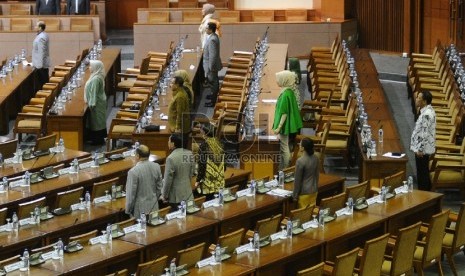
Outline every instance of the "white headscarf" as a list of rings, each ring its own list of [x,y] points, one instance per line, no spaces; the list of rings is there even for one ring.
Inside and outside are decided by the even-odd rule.
[[[207,36],[206,32],[208,23],[212,17],[215,11],[215,6],[211,4],[207,3],[203,5],[203,9],[202,10],[204,13],[205,14],[199,26],[200,39],[201,43],[201,47],[204,48]]]
[[[276,80],[279,87],[283,88],[282,92],[283,91],[287,88],[289,88],[293,91],[297,101],[297,103],[300,109],[301,104],[300,93],[296,83],[297,79],[297,75],[293,72],[288,70],[284,70],[276,73]]]
[[[100,78],[102,81],[104,87],[105,85],[105,73],[104,66],[102,62],[98,60],[91,60],[90,62],[91,74],[85,85],[85,90],[83,91],[86,91],[88,84],[95,78]],[[86,93],[84,93],[84,101],[87,102]]]

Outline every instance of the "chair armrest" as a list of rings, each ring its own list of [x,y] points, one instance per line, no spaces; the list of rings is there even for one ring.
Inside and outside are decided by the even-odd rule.
[[[17,116],[17,120],[22,120],[30,118],[35,119],[41,119],[43,116],[43,114],[39,113],[18,113]]]
[[[121,78],[127,79],[128,78],[136,78],[140,75],[139,74],[135,74],[121,73],[117,73],[117,76]]]
[[[138,123],[138,120],[134,119],[120,118],[114,118],[112,121],[112,125],[118,124],[135,125]]]
[[[454,212],[455,213],[450,213],[449,216],[449,221],[456,222],[457,222],[458,218],[458,214]]]

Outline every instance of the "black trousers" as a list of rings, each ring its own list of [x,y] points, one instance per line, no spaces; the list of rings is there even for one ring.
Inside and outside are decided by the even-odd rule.
[[[429,159],[430,155],[424,155],[421,157],[419,157],[415,155],[415,158],[417,170],[417,178],[418,188],[419,190],[430,191],[431,189],[431,183],[429,175]]]
[[[42,86],[49,81],[49,69],[47,68],[37,68],[35,69],[36,79],[36,84],[37,82],[36,90],[38,90],[42,89]]]

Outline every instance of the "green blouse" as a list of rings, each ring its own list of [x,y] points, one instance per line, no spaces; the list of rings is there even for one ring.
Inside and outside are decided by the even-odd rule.
[[[274,118],[273,129],[278,129],[281,117],[283,114],[287,114],[287,117],[281,129],[280,134],[288,135],[292,133],[297,133],[303,126],[301,117],[295,96],[293,91],[289,88],[285,88],[285,90],[281,92],[280,96],[278,98],[276,105]]]

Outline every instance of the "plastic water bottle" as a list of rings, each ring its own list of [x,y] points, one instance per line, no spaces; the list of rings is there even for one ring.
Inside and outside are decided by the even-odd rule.
[[[292,220],[290,219],[288,219],[286,227],[287,233],[286,231],[286,235],[288,238],[292,238],[293,224]]]
[[[6,193],[7,192],[9,187],[8,184],[8,179],[7,177],[3,177],[2,179],[2,183],[1,183],[3,187],[3,189]]]
[[[319,213],[319,218],[318,216],[319,222],[319,226],[323,228],[324,228],[325,222],[324,220],[325,216],[325,212],[324,210],[320,210]]]
[[[64,252],[64,245],[62,239],[60,238],[57,243],[56,246],[56,253],[59,259],[63,258]]]
[[[13,230],[18,230],[19,228],[19,220],[17,215],[15,211],[12,216]]]
[[[24,184],[24,185],[29,186],[30,186],[30,173],[27,171],[26,171],[23,176]]]
[[[259,232],[257,231],[255,231],[253,237],[253,246],[256,251],[258,251],[260,248],[260,239]]]
[[[386,188],[387,187],[383,186],[381,188],[380,197],[381,195],[381,200],[382,202],[386,202],[386,195],[387,193]]]
[[[218,204],[222,206],[223,206],[224,202],[224,192],[223,188],[220,188],[218,194]]]
[[[89,191],[86,191],[85,196],[85,200],[86,208],[89,209],[90,209],[91,203],[91,197]]]
[[[64,152],[65,148],[64,140],[61,136],[58,143],[58,152]]]
[[[408,191],[409,193],[413,192],[413,178],[414,177],[410,176],[408,178]]]
[[[279,171],[278,176],[278,188],[284,189],[284,173],[283,171]]]
[[[146,226],[147,220],[146,222],[146,217],[145,213],[141,213],[140,218],[140,226],[142,231],[146,231]]]
[[[351,197],[349,197],[347,203],[347,213],[352,215],[353,213],[353,205],[354,207],[353,198]]]
[[[112,201],[116,200],[116,185],[113,184],[111,188],[111,197]]]
[[[379,143],[383,143],[383,140],[384,136],[383,138],[384,135],[382,127],[380,127],[378,131],[378,141]]]
[[[2,153],[0,153],[0,168],[3,169],[4,167],[4,159]]]
[[[21,266],[20,271],[28,271],[29,269],[29,253],[27,249],[26,248],[23,254],[22,264],[22,268]]]
[[[36,205],[34,209],[34,219],[36,223],[36,224],[40,224],[40,208]]]
[[[180,210],[183,217],[186,217],[187,213],[187,208],[186,203],[185,201],[181,201],[180,204]]]
[[[79,174],[79,163],[77,159],[78,158],[74,158],[72,166],[73,166],[73,172],[77,174],[78,172]]]
[[[112,227],[110,223],[109,223],[106,228],[106,237],[107,243],[112,243]]]
[[[16,152],[16,155],[17,163],[20,164],[22,163],[22,152],[20,148],[18,148]]]
[[[170,264],[169,269],[170,276],[176,276],[176,258],[173,258]]]
[[[222,258],[221,259],[222,252],[221,254],[221,249],[220,244],[217,244],[215,248],[214,254],[215,260],[216,263],[220,263]]]
[[[255,195],[256,191],[256,184],[255,180],[251,180],[250,189],[250,194]]]

